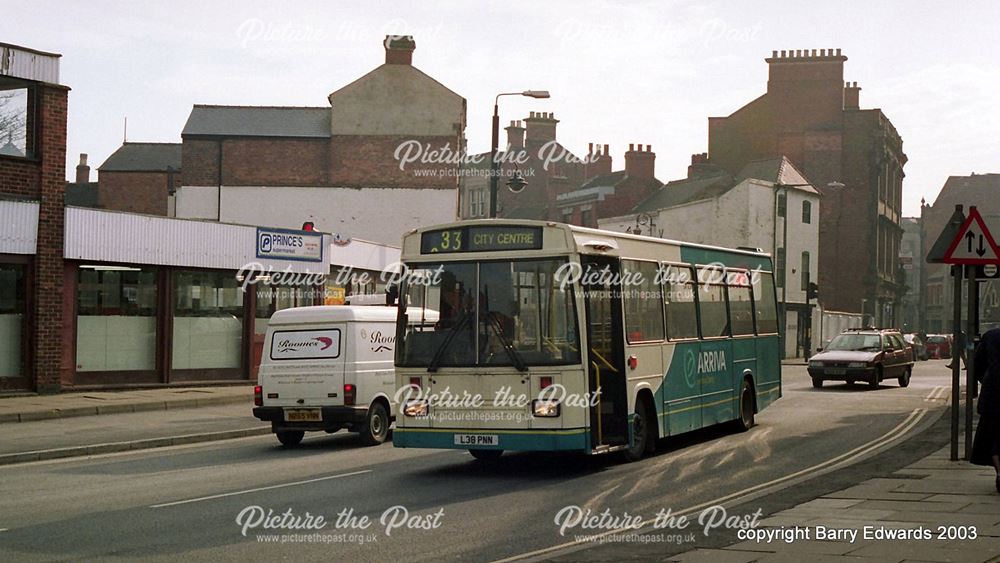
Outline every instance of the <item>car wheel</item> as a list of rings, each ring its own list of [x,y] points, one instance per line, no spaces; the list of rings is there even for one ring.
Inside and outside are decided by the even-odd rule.
[[[822,388],[823,386],[823,381],[821,378],[813,377],[812,380],[812,386],[815,388]]]
[[[882,368],[880,365],[876,370],[872,371],[868,381],[870,389],[878,389],[880,380],[882,379]]]
[[[912,373],[912,368],[907,368],[903,376],[898,377],[898,382],[900,387],[908,387]]]
[[[637,406],[636,412],[633,416],[632,421],[632,427],[633,445],[624,451],[624,456],[627,461],[632,462],[637,461],[643,458],[645,454],[650,453],[655,446],[650,444],[652,432],[651,425],[654,421],[653,415],[649,412],[649,406],[647,402],[640,397]]]
[[[470,449],[469,452],[477,461],[486,462],[495,462],[502,456],[503,450]]]
[[[380,402],[375,402],[370,406],[364,426],[360,433],[362,443],[367,446],[372,446],[381,444],[385,441],[388,434],[389,426],[389,415],[384,405]]]
[[[286,447],[294,447],[301,443],[304,436],[304,431],[284,430],[282,431],[277,431],[276,436],[281,444]]]

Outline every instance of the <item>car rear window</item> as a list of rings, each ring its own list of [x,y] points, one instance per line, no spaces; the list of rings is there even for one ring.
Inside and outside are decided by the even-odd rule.
[[[928,342],[938,344],[947,342],[947,338],[942,336],[929,336],[928,338]]]

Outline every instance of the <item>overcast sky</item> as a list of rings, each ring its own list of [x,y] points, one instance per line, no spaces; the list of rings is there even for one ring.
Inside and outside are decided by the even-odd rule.
[[[86,151],[95,170],[121,143],[126,115],[129,141],[180,142],[180,133],[193,104],[325,106],[327,95],[384,62],[382,39],[387,34],[412,34],[417,43],[413,64],[467,99],[469,152],[488,150],[492,97],[502,90],[549,89],[551,100],[503,99],[501,122],[525,117],[529,111],[552,111],[559,120],[558,140],[581,156],[590,142],[608,143],[619,170],[628,143],[651,144],[657,155],[656,172],[662,182],[683,177],[691,154],[707,150],[707,117],[728,115],[766,90],[767,66],[763,59],[775,49],[841,48],[848,57],[844,80],[860,82],[862,108],[882,108],[902,135],[908,159],[904,184],[904,215],[917,215],[921,196],[932,202],[947,176],[1000,171],[1000,42],[997,38],[1000,3],[985,1],[963,3],[838,1],[623,2],[604,0],[561,2],[494,1],[348,2],[47,2],[35,0],[7,8],[0,23],[0,41],[61,53],[61,81],[70,87],[67,175],[72,178],[79,153]]]

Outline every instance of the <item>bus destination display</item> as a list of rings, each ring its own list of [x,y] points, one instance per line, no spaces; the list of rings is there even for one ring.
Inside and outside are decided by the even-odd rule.
[[[434,253],[478,252],[517,250],[533,250],[542,248],[542,229],[538,227],[498,226],[469,226],[457,228],[425,232],[421,238],[421,254]]]

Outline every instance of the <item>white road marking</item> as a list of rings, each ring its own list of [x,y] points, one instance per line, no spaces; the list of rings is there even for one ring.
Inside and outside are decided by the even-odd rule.
[[[881,436],[838,456],[797,472],[691,507],[672,513],[677,516],[687,515],[709,507],[728,503],[739,504],[742,499],[755,493],[822,469],[831,469],[846,464],[852,460],[889,443],[904,435],[921,421],[928,411],[922,408],[915,409],[898,425]],[[587,539],[578,540],[494,561],[494,563],[505,563],[533,558],[594,542],[593,540],[627,531],[637,533],[650,526],[654,519],[651,517],[643,520],[651,523],[641,528],[618,528],[601,533],[588,535]]]
[[[944,386],[935,386],[924,400],[929,402],[934,401],[940,398],[944,393],[947,388]]]
[[[241,495],[250,493],[294,486],[334,479],[364,474],[373,472],[371,470],[362,470],[353,472],[288,483],[281,484],[225,493],[166,503],[151,505],[150,508],[161,508],[227,497]]]
[[[0,533],[5,532],[10,530],[6,528],[0,528]]]

